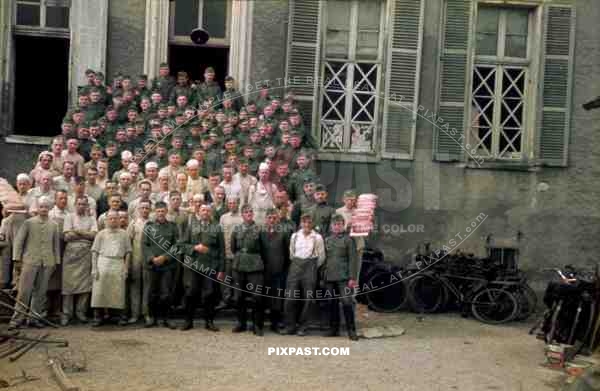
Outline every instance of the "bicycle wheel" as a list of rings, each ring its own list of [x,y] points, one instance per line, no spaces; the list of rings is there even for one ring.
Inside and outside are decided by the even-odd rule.
[[[512,293],[503,289],[493,288],[485,288],[474,295],[471,305],[471,310],[476,319],[484,323],[493,324],[499,324],[507,322],[515,318],[519,308],[517,300]]]
[[[392,273],[384,271],[380,271],[373,274],[369,280],[369,286],[377,288],[384,287],[384,288],[375,290],[366,294],[368,306],[375,311],[380,312],[395,312],[406,302],[406,287],[403,281],[396,281],[390,285],[390,282]]]
[[[408,302],[412,311],[419,313],[431,313],[441,311],[446,305],[448,295],[447,290],[442,281],[431,275],[423,274],[412,277],[408,285]]]

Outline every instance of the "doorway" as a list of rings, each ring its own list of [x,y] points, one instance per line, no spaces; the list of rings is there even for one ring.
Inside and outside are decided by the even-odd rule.
[[[69,39],[52,37],[39,37],[20,35],[15,35],[15,76],[14,133],[20,135],[51,137],[60,133],[60,126],[68,107],[69,48],[70,44]]]
[[[171,72],[174,77],[180,71],[186,71],[191,79],[189,80],[204,82],[204,70],[210,66],[214,68],[216,75],[216,80],[223,90],[224,86],[224,80],[228,73],[229,48],[225,47],[205,47],[171,44],[169,47],[169,64]]]

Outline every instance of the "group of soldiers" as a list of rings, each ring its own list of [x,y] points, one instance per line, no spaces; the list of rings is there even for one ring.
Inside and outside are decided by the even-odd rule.
[[[343,207],[336,209],[328,203],[327,189],[316,181],[313,142],[302,121],[291,93],[283,99],[269,95],[268,85],[260,89],[257,100],[244,102],[231,77],[225,78],[225,88],[222,92],[212,68],[206,68],[203,83],[191,83],[185,71],[172,78],[168,64],[161,64],[159,76],[151,81],[141,74],[134,83],[128,75],[117,75],[111,85],[105,85],[102,73],[86,70],[88,84],[78,88],[78,105],[65,116],[60,132],[47,151],[41,152],[33,171],[16,176],[17,202],[4,203],[0,239],[2,250],[0,284],[17,291],[15,312],[10,322],[10,327],[43,327],[38,318],[47,316],[47,293],[55,288],[62,292],[61,325],[77,321],[87,324],[90,307],[93,313],[92,326],[100,326],[117,316],[122,326],[143,321],[148,328],[159,324],[174,329],[173,312],[180,309],[185,315],[181,330],[191,330],[197,307],[202,306],[207,330],[218,331],[213,319],[220,308],[235,307],[238,321],[234,333],[252,329],[256,335],[263,336],[264,316],[268,312],[271,329],[279,333],[305,335],[319,297],[326,299],[331,336],[339,335],[341,302],[349,337],[356,340],[352,293],[357,284],[364,241],[348,234],[358,194],[351,190],[344,192]]]

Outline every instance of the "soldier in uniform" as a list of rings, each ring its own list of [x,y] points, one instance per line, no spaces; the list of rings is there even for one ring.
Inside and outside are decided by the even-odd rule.
[[[159,90],[162,97],[162,102],[168,102],[176,83],[175,79],[169,75],[170,71],[168,63],[161,63],[159,67],[159,76],[153,80],[152,85],[153,90]]]
[[[305,212],[311,208],[315,204],[314,193],[315,186],[315,182],[314,178],[310,177],[305,177],[303,184],[302,192],[297,199],[292,209],[292,214],[291,219],[296,226],[300,226],[300,216]]]
[[[313,220],[311,214],[302,214],[301,219],[301,229],[292,235],[290,242],[290,266],[287,278],[286,291],[296,296],[295,291],[300,292],[301,301],[297,300],[286,300],[284,308],[286,321],[286,327],[281,334],[296,334],[300,336],[306,335],[308,319],[315,294],[317,279],[317,268],[321,266],[326,259],[323,237],[313,229]]]
[[[160,318],[163,326],[172,329],[176,328],[175,324],[170,320],[171,310],[171,288],[174,278],[174,274],[177,264],[176,254],[177,252],[175,245],[179,236],[179,232],[175,223],[167,221],[167,205],[163,202],[157,202],[155,206],[155,220],[147,222],[144,228],[143,250],[143,254],[145,266],[150,270],[149,305],[150,315],[156,319]],[[172,248],[166,248],[167,243],[171,244]]]
[[[215,307],[214,297],[215,289],[215,284],[211,276],[215,274],[220,281],[224,277],[224,240],[223,233],[218,224],[211,221],[212,211],[210,205],[201,205],[199,214],[191,217],[179,244],[180,250],[184,257],[186,264],[183,275],[186,313],[182,330],[190,330],[193,326],[193,318],[197,303],[201,300],[204,304],[205,328],[211,331],[220,330],[214,325]],[[211,277],[203,274],[199,271],[208,269]]]
[[[323,267],[323,278],[327,291],[330,295],[329,303],[330,330],[327,336],[338,336],[340,327],[339,308],[339,302],[341,301],[348,334],[350,340],[358,340],[355,323],[351,292],[357,284],[354,276],[356,275],[357,255],[355,243],[352,239],[345,231],[345,224],[343,216],[337,214],[332,217],[332,234],[325,239],[326,258]]]
[[[259,293],[263,293],[259,290],[264,284],[264,265],[262,257],[263,251],[259,237],[260,233],[260,229],[254,222],[254,213],[251,206],[247,205],[242,208],[242,213],[243,223],[235,227],[231,239],[231,249],[234,256],[233,268],[234,279],[241,289],[235,291],[238,323],[233,330],[234,333],[242,332],[247,330],[247,301],[249,297],[253,304],[252,312],[254,328],[254,334],[258,336],[263,336],[264,317],[263,298],[262,294],[253,294],[250,292],[255,290]]]
[[[215,72],[213,67],[207,67],[204,73],[204,77],[205,81],[197,88],[197,102],[201,104],[210,99],[208,98],[213,98],[213,102],[219,101],[222,93],[221,88],[215,80]]]
[[[146,323],[152,325],[156,322],[150,316],[149,305],[151,270],[144,262],[143,247],[143,243],[145,236],[144,228],[149,219],[151,208],[151,201],[146,201],[140,200],[137,206],[137,212],[128,227],[127,232],[132,243],[132,260],[129,272],[130,281],[128,294],[129,300],[130,317],[127,324],[136,324],[141,314],[145,317]]]
[[[287,228],[279,223],[279,213],[277,209],[272,209],[267,210],[265,227],[260,233],[260,239],[265,271],[265,287],[269,288],[270,301],[269,305],[270,309],[270,327],[272,331],[278,332],[282,324],[283,303],[284,303],[283,297],[278,297],[278,292],[282,292],[285,288],[287,270],[289,266],[289,245],[291,233]]]
[[[329,231],[331,218],[335,213],[335,209],[327,203],[328,193],[324,185],[319,184],[315,188],[314,199],[315,197],[315,204],[306,211],[313,215],[313,220],[315,224],[315,230],[325,237],[329,234]]]
[[[17,234],[21,226],[28,217],[25,205],[18,203],[10,204],[6,203],[2,211],[4,218],[1,223],[0,230],[0,245],[1,257],[0,262],[2,262],[0,266],[0,289],[17,287],[19,270],[13,270],[13,245]],[[16,262],[14,265],[17,268]]]

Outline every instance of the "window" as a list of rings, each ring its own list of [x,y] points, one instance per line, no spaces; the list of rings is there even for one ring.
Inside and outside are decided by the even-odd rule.
[[[38,30],[54,30],[58,29],[62,30],[69,29],[69,12],[70,0],[17,0],[15,23],[18,31],[20,29],[29,29],[34,28]]]
[[[170,42],[177,43],[191,44],[189,36],[192,30],[196,28],[201,27],[208,31],[210,35],[210,39],[208,44],[227,45],[229,38],[229,34],[228,30],[230,13],[230,0],[175,0],[171,6],[171,15]]]
[[[321,74],[324,82],[320,92],[320,113],[321,149],[339,152],[374,152],[376,136],[379,122],[379,98],[381,90],[382,54],[381,33],[384,16],[384,2],[377,0],[359,1],[331,0],[326,3],[325,41],[323,47],[323,57],[321,67]]]
[[[527,115],[530,98],[529,84],[530,60],[529,49],[530,10],[526,8],[511,8],[479,6],[476,26],[475,59],[472,71],[471,112],[471,121],[469,137],[469,143],[476,152],[477,158],[508,159],[521,159],[526,149],[526,133],[529,129]]]

